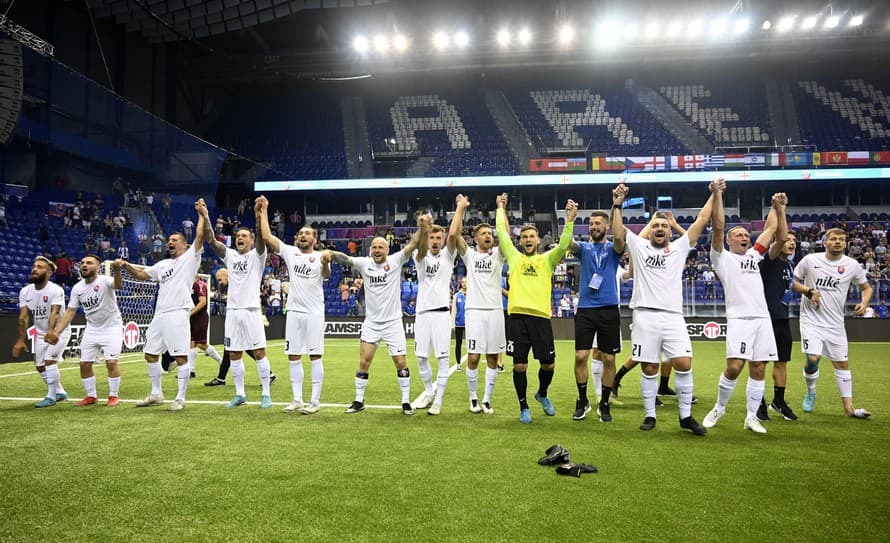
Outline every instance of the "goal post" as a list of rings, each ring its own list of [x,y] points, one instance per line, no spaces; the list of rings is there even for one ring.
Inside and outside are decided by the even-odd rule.
[[[137,352],[141,351],[145,342],[146,330],[153,318],[158,287],[156,282],[136,279],[123,269],[121,273],[123,281],[121,288],[116,293],[124,328],[124,344],[121,352]],[[208,312],[210,303],[209,295],[210,287],[210,275],[198,272],[197,277],[207,284],[208,295],[207,306]],[[108,276],[112,275],[112,261],[107,260],[102,263],[103,273]],[[132,264],[136,268],[145,269],[146,266]],[[208,339],[210,325],[208,320]]]

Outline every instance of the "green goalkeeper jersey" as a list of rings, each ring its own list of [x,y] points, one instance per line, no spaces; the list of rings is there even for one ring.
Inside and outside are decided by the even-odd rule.
[[[523,314],[550,319],[551,313],[552,271],[565,254],[572,240],[573,223],[567,223],[563,230],[557,247],[542,254],[527,256],[514,247],[507,227],[506,212],[499,208],[496,217],[496,225],[500,249],[509,266],[509,275],[508,314]]]

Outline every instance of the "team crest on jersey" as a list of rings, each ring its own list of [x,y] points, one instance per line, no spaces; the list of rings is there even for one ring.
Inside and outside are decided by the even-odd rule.
[[[837,269],[837,270],[839,274],[843,274],[845,271],[845,267],[843,266],[839,266]]]
[[[384,265],[383,269],[386,273],[387,272],[390,270],[390,266],[388,263]]]
[[[48,298],[50,298],[46,295],[43,296],[43,301],[44,303],[48,302]]]
[[[98,292],[100,287],[98,286],[100,285],[96,285],[93,287],[93,291],[96,292]]]
[[[309,261],[310,263],[314,263],[315,259],[315,257],[309,257]]]
[[[665,254],[669,254],[670,252],[670,247],[666,247],[663,251]]]

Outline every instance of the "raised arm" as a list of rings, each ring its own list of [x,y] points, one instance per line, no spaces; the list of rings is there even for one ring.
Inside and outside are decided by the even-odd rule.
[[[611,225],[613,236],[613,243],[617,243],[620,241],[623,245],[626,241],[626,235],[627,231],[622,219],[622,205],[629,191],[628,187],[622,183],[612,190],[612,198],[613,202],[611,220]]]
[[[566,221],[561,234],[557,247],[545,253],[551,269],[552,270],[556,265],[562,259],[573,240],[574,222],[577,215],[578,205],[573,200],[569,199],[566,205]]]
[[[776,216],[777,222],[774,242],[770,247],[768,255],[771,260],[778,258],[783,250],[788,234],[788,227],[786,213],[787,197],[784,193],[780,193],[781,199],[776,210]],[[775,200],[771,205],[776,206]]]
[[[711,249],[718,253],[722,252],[724,247],[725,229],[724,201],[723,194],[724,191],[717,185],[716,190],[712,191],[711,201],[713,202],[711,218],[713,229],[713,234],[711,244]],[[714,187],[713,182],[710,187]],[[690,242],[694,239],[690,237]]]
[[[672,230],[680,236],[685,235],[686,231],[677,221],[675,215],[670,211],[665,211],[664,213]]]
[[[198,221],[196,228],[195,238],[193,242],[193,245],[195,252],[201,251],[203,247],[205,233],[204,228],[206,223],[205,218],[207,211],[206,205],[202,197],[195,205],[198,212]]]
[[[333,250],[329,250],[330,255],[332,260],[336,263],[342,265],[346,265],[351,267],[353,264],[353,259],[349,256],[344,253],[337,251]]]
[[[271,233],[268,218],[268,201],[265,196],[260,196],[255,201],[255,211],[257,222],[257,226],[259,230],[259,236],[270,249],[275,252],[280,252],[280,240]]]
[[[406,259],[410,259],[415,249],[418,249],[418,259],[422,258],[426,255],[429,231],[429,227],[432,219],[429,214],[418,216],[418,227],[407,244],[402,250]]]
[[[128,262],[118,258],[115,262],[120,263],[121,269],[125,270],[133,277],[138,280],[150,280],[151,278],[149,274],[143,270],[134,266]]]
[[[321,258],[322,267],[321,271],[322,277],[325,279],[329,278],[331,274],[332,251],[328,250],[322,251]]]
[[[496,198],[497,211],[496,209],[496,229],[498,236],[498,241],[499,247],[505,258],[508,261],[518,252],[513,244],[508,230],[507,223],[506,207],[508,198],[507,193],[503,193]]]
[[[216,239],[206,206],[207,205],[201,206],[196,205],[199,217],[199,227],[203,230],[203,235],[219,259],[224,259],[226,254],[226,249],[224,245]],[[203,223],[203,228],[200,227]]]
[[[447,243],[448,250],[453,253],[455,250],[462,256],[465,254],[467,247],[462,235],[462,227],[465,211],[469,205],[469,198],[459,193],[455,200],[456,202],[455,212],[451,222],[448,234]]]
[[[771,201],[772,205],[762,232],[758,237],[756,241],[757,245],[765,249],[768,248],[770,243],[774,240],[777,228],[779,208],[781,199],[785,195],[774,194]],[[782,205],[781,214],[784,215],[784,207]]]
[[[111,265],[113,280],[113,285],[114,290],[119,290],[122,286],[123,281],[121,271],[121,266],[118,262],[118,260],[114,260]]]
[[[721,188],[725,190],[725,183],[721,177],[719,179],[711,183],[709,187],[711,194],[705,204],[700,211],[696,219],[687,231],[690,247],[694,247],[698,239],[711,219],[712,211],[714,204],[715,196],[715,192]]]

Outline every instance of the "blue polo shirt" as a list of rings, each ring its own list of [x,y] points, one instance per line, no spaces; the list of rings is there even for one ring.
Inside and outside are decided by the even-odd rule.
[[[617,270],[622,256],[614,251],[612,242],[607,241],[599,244],[588,242],[578,242],[580,249],[578,256],[581,262],[581,277],[579,285],[579,308],[593,308],[619,305],[619,294],[616,279]],[[591,282],[595,273],[600,276],[598,289],[591,288]]]

